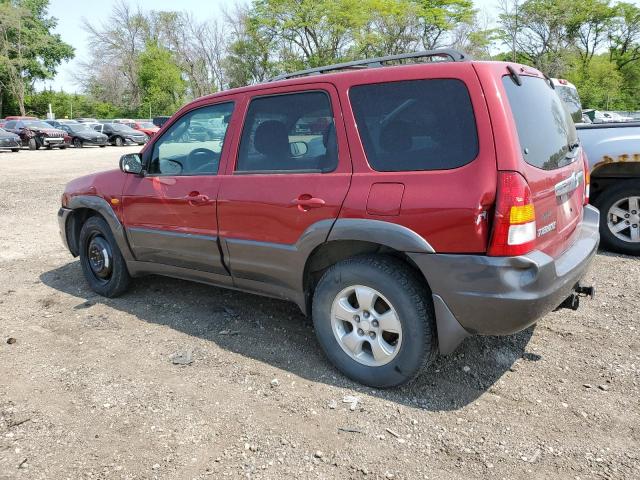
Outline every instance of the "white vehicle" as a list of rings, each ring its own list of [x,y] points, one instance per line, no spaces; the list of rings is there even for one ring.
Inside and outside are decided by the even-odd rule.
[[[633,121],[633,117],[623,116],[616,112],[605,111],[601,111],[595,110],[595,117],[596,121],[593,123],[617,123],[622,122]]]

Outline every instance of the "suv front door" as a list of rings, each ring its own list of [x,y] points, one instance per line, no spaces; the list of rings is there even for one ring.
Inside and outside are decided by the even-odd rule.
[[[125,227],[134,255],[138,261],[158,263],[228,277],[218,248],[217,198],[220,181],[218,171],[228,150],[225,136],[234,108],[233,100],[192,109],[178,119],[144,151],[143,160],[146,170],[145,176],[128,176],[123,195]],[[207,127],[212,121],[224,125],[225,132],[223,136],[206,135]],[[205,130],[205,135],[193,136],[192,132]]]
[[[309,252],[305,252],[305,240],[312,236],[324,240],[338,215],[350,184],[351,164],[337,92],[332,84],[319,83],[263,90],[248,95],[243,105],[244,126],[241,134],[234,140],[235,161],[229,161],[227,172],[223,179],[218,202],[218,213],[221,239],[229,256],[230,268],[235,284],[239,287],[298,301],[302,287],[299,273]]]

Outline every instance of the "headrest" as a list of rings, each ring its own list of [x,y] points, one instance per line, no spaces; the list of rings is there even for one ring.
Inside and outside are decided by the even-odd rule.
[[[290,154],[289,138],[285,124],[279,121],[273,120],[269,120],[260,124],[256,130],[254,136],[254,148],[260,153],[267,156],[274,156],[281,155],[286,156]]]

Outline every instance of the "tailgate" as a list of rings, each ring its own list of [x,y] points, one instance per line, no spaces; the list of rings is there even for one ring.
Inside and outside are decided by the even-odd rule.
[[[519,141],[519,158],[516,164],[519,172],[525,177],[531,190],[535,213],[537,235],[536,248],[555,258],[570,247],[574,239],[574,233],[582,218],[585,191],[584,187],[585,177],[582,149],[579,145],[574,123],[568,111],[554,90],[543,77],[524,75],[520,76],[520,85],[509,75],[503,77],[502,82],[507,95]]]

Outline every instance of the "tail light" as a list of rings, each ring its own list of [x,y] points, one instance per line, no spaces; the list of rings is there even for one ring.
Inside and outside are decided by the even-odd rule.
[[[487,253],[491,256],[509,256],[520,255],[530,252],[535,247],[536,233],[535,210],[532,201],[531,191],[525,179],[519,174],[515,172],[499,172],[497,194],[493,227],[489,248]]]
[[[584,191],[584,200],[583,205],[587,205],[589,203],[590,191],[590,172],[588,160],[587,156],[583,151],[582,155],[584,167],[584,180],[585,184]]]

